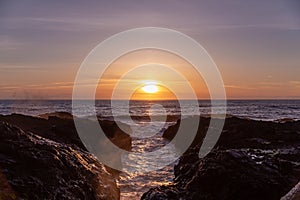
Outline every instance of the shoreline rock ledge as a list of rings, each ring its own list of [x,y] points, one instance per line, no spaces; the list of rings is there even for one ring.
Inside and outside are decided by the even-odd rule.
[[[101,200],[116,200],[120,198],[120,191],[115,180],[116,176],[115,172],[105,166],[101,163],[91,154],[87,151],[77,135],[72,117],[62,118],[51,115],[45,119],[17,114],[10,115],[0,115],[0,199],[10,200],[21,199],[39,200],[42,199],[59,199],[74,200],[78,199]],[[119,129],[115,122],[98,120],[108,138],[119,147],[127,150],[131,150],[131,139],[129,135]],[[86,121],[87,126],[93,125],[97,122]]]
[[[300,198],[300,182],[293,188],[292,189],[292,190],[288,192],[285,196],[284,196],[279,200],[299,200]]]
[[[39,117],[28,116],[20,114],[0,115],[0,120],[16,126],[26,132],[30,132],[48,139],[52,140],[56,142],[67,144],[74,144],[84,150],[86,149],[78,135],[73,119],[74,117],[70,113],[62,112],[55,112],[53,113],[49,113],[42,115]],[[132,140],[130,135],[120,129],[116,122],[107,120],[103,120],[93,121],[86,119],[81,119],[81,120],[87,128],[86,133],[88,136],[89,132],[89,128],[94,126],[98,126],[100,125],[106,135],[114,144],[123,149],[129,151],[131,150]],[[127,125],[119,122],[122,127],[130,132],[130,127]]]
[[[243,119],[234,117],[226,119],[223,131],[214,149],[205,157],[201,159],[198,156],[199,148],[209,120],[203,120],[193,145],[181,156],[174,168],[174,173],[175,177],[172,184],[164,186],[158,186],[143,194],[141,200],[241,200],[239,199],[248,200],[278,200],[292,189],[300,180],[300,121],[294,122],[279,123],[258,121]],[[173,138],[175,133],[171,130],[176,130],[179,124],[175,124],[165,135],[166,138]],[[299,193],[299,184],[292,192],[293,196]],[[300,198],[289,198],[285,197],[284,200],[295,200]]]
[[[34,200],[45,199],[95,199],[112,200],[119,199],[120,192],[115,180],[111,174],[107,172],[103,164],[99,163],[96,158],[87,152],[74,145],[59,143],[28,132],[25,132],[18,128],[5,122],[0,122],[0,199],[10,200],[11,199],[30,199]]]

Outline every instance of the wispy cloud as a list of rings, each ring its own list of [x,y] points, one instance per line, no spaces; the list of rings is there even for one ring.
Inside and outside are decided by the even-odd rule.
[[[300,81],[289,81],[289,84],[297,88],[300,88]]]
[[[235,85],[226,85],[223,87],[231,89],[243,89],[244,91],[244,89],[248,90],[252,90],[256,88],[254,87],[249,86]]]
[[[15,38],[12,37],[7,35],[0,35],[0,51],[1,49],[4,50],[14,50],[20,48],[20,46],[24,45],[24,41],[20,41]]]
[[[1,64],[0,62],[0,71],[18,71],[22,70],[20,71],[27,70],[42,70],[43,68],[37,66],[33,66],[17,65],[11,65]]]

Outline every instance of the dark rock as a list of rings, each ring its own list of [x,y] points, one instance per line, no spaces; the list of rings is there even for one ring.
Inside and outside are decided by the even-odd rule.
[[[61,143],[75,145],[86,151],[86,146],[82,142],[82,138],[79,138],[74,122],[73,118],[74,118],[71,114],[64,112],[47,113],[41,117],[35,117],[18,114],[4,115],[0,115],[0,121],[7,122],[18,127],[26,132],[30,132],[48,139]],[[106,120],[102,120],[94,121],[86,119],[82,119],[76,118],[85,128],[84,132],[86,137],[90,137],[89,141],[92,141],[94,146],[92,147],[97,147],[102,150],[108,149],[106,155],[112,163],[116,164],[120,168],[122,167],[121,158],[121,154],[118,152],[114,152],[107,148],[108,142],[111,142],[118,147],[124,150],[129,151],[131,150],[132,140],[129,134],[131,130],[129,126],[123,123]],[[99,123],[106,136],[104,139],[100,134],[94,135],[90,134],[93,127],[98,127]],[[111,174],[112,172],[115,176],[119,176],[119,171],[113,169],[107,166],[107,168]],[[89,147],[90,151],[92,148],[90,145]],[[93,153],[97,152],[95,149]],[[122,129],[119,127],[120,125]],[[122,131],[125,130],[126,132]]]
[[[198,154],[199,148],[206,133],[209,119],[200,120],[200,125],[197,136],[192,145],[181,157],[178,163],[174,168],[175,179],[173,184],[168,186],[162,186],[151,189],[142,196],[142,199],[183,199],[212,200],[216,199],[229,200],[242,199],[246,200],[255,199],[279,199],[291,189],[300,179],[300,135],[298,134],[300,129],[300,122],[292,122],[280,123],[256,121],[237,118],[233,117],[226,120],[222,134],[213,151],[209,153],[206,157],[199,159]],[[163,137],[171,139],[175,136],[179,123],[170,128]]]
[[[236,148],[263,148],[261,149],[279,148],[283,147],[287,145],[295,145],[299,144],[299,136],[298,132],[300,131],[300,121],[293,122],[279,123],[242,119],[235,117],[231,117],[226,119],[222,133],[216,146],[223,149]],[[196,137],[195,137],[191,147],[202,145],[202,141],[205,136],[210,122],[210,118],[201,117]],[[178,120],[176,124],[170,127],[164,132],[163,137],[171,141],[175,136],[181,123],[181,120]],[[184,119],[187,124],[192,120],[192,118]],[[184,138],[179,138],[179,141],[174,141],[175,145],[179,143]],[[188,135],[189,128],[186,128]]]
[[[175,136],[179,128],[179,126],[184,125],[184,130],[185,130],[189,131],[194,121],[194,118],[183,119],[183,124],[179,118],[179,121],[178,119],[176,124],[169,127],[168,128],[168,129],[164,131],[163,136],[165,138],[171,141],[175,144],[176,147],[181,148],[181,141],[186,139],[184,134],[182,137],[177,138],[177,140],[173,139]],[[209,124],[210,120],[209,118],[205,118],[201,117],[196,136],[192,142],[191,146],[193,147],[202,143],[203,139],[206,134]]]
[[[228,200],[243,199],[247,200],[254,199],[278,199],[290,189],[299,176],[294,168],[297,167],[289,162],[287,169],[283,168],[286,163],[275,157],[265,155],[259,161],[253,159],[254,154],[250,153],[248,149],[232,149],[230,150],[215,150],[203,159],[195,161],[195,155],[187,154],[182,157],[179,164],[175,168],[175,176],[174,185],[166,187],[160,187],[152,189],[143,195],[142,199],[200,199],[210,200],[221,199]],[[298,156],[300,154],[298,149]]]
[[[103,165],[99,163],[95,157],[75,145],[59,143],[22,130],[5,122],[0,122],[0,187],[0,199],[93,199],[119,199],[119,190],[113,177],[108,173]]]
[[[56,117],[62,119],[73,119],[74,117],[73,115],[67,112],[61,111],[62,112],[58,112],[48,113],[42,114],[38,116],[39,118],[48,119],[51,117]]]
[[[283,200],[299,200],[300,198],[300,182],[293,188],[292,189],[292,190],[288,192],[285,196],[280,199]]]
[[[25,131],[31,132],[54,141],[67,144],[74,144],[83,149],[86,150],[85,146],[82,143],[77,133],[73,118],[71,114],[63,112],[58,113],[53,113],[42,115],[45,118],[27,116],[19,114],[5,115],[0,115],[0,121],[7,122],[16,126],[20,128]],[[121,148],[127,151],[131,149],[131,137],[126,133],[120,129],[116,122],[105,120],[99,120],[98,122],[94,122],[86,119],[82,119],[85,123],[87,127],[91,127],[97,125],[97,127],[99,123],[107,137],[116,145]],[[120,123],[124,128],[130,132],[130,127],[124,124]],[[87,133],[88,135],[88,128]]]

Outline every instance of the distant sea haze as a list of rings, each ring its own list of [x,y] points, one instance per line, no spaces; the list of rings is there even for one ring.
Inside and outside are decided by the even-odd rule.
[[[300,100],[229,100],[227,103],[227,114],[243,118],[247,118],[256,120],[271,121],[286,119],[299,120],[300,118]],[[126,108],[126,101],[116,101],[115,111],[114,114],[117,114],[119,119],[124,115],[124,119],[129,114],[135,119],[139,119],[143,120],[143,117],[152,116],[158,116],[166,114],[170,116],[180,116],[181,113],[185,113],[186,117],[196,115],[195,107],[191,105],[190,101],[186,100],[181,102],[181,107],[178,102],[173,100],[167,101],[131,101],[129,112]],[[5,115],[13,113],[17,113],[34,116],[47,113],[62,111],[72,113],[72,100],[0,100],[0,113]],[[111,105],[109,100],[96,100],[96,105],[97,115],[101,116],[108,119],[112,118]],[[210,102],[209,100],[199,100],[199,108],[201,115],[209,115],[211,111]],[[86,106],[83,100],[82,107],[79,108],[80,117],[87,117],[94,115],[92,106]],[[161,104],[166,110],[161,109],[161,107],[155,107],[154,104]]]

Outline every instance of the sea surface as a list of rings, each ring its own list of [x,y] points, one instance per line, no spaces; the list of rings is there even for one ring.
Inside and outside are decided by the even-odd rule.
[[[257,120],[270,121],[289,118],[289,119],[300,120],[300,100],[229,100],[227,103],[227,114],[235,116]],[[49,113],[57,111],[64,111],[72,113],[72,100],[0,100],[0,114],[6,114],[17,113],[35,116],[46,113]],[[190,106],[190,101],[186,99],[181,107],[177,101],[130,101],[130,115],[140,117],[139,119],[143,120],[143,117],[151,115],[158,115],[167,114],[173,116],[179,116],[183,110],[188,115],[194,115],[196,112],[195,108]],[[110,100],[96,100],[95,105],[97,113],[105,118],[112,118],[111,105]],[[199,109],[201,114],[205,115],[211,113],[211,104],[209,100],[199,100]],[[116,110],[118,110],[119,117],[128,116],[128,110],[126,109],[127,101],[116,101]],[[87,106],[83,103],[81,108],[79,108],[80,117],[93,115],[93,108]],[[165,108],[165,112],[159,107],[152,106],[156,104],[162,105]]]
[[[199,100],[197,107],[190,101],[129,101],[116,101],[112,104],[107,100],[98,100],[94,103],[95,107],[91,106],[91,102],[81,101],[75,111],[78,117],[84,117],[88,118],[94,115],[95,109],[97,115],[104,119],[117,120],[130,125],[132,130],[133,144],[132,151],[141,153],[155,151],[169,142],[161,137],[164,129],[171,125],[176,123],[180,116],[184,118],[191,116],[196,115],[200,112],[201,115],[208,116],[211,114],[211,102],[208,100]],[[257,120],[270,121],[300,120],[300,100],[229,100],[227,103],[226,114],[239,117]],[[122,173],[118,182],[121,189],[121,199],[130,199],[131,200],[140,199],[142,194],[152,187],[171,183],[173,178],[173,167],[176,161],[159,170],[145,173],[140,172]],[[0,100],[0,114],[7,115],[13,113],[18,113],[27,115],[36,116],[47,113],[62,111],[72,113],[72,101],[68,100]],[[142,167],[148,168],[155,164],[150,160],[141,160],[135,157],[127,157],[123,159],[123,164],[129,168],[138,165]],[[176,152],[173,146],[171,145],[163,152],[164,156],[174,156]],[[218,114],[223,114],[224,108],[220,106]],[[153,137],[146,138],[147,134],[154,135],[153,132],[158,133]],[[218,113],[218,103],[214,108]],[[157,156],[157,161],[161,158]]]

